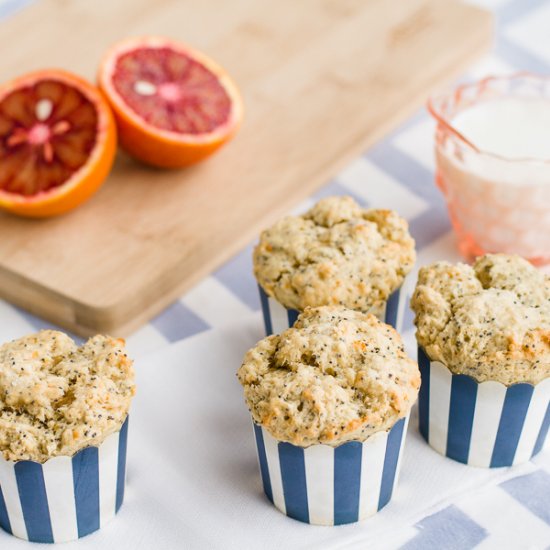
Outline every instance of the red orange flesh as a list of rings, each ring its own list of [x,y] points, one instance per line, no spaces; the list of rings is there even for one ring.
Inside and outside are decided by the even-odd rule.
[[[101,186],[111,167],[116,149],[116,130],[109,107],[96,88],[78,76],[59,70],[45,70],[26,75],[0,86],[0,207],[23,216],[44,217],[64,213],[76,207],[88,198]]]
[[[242,119],[242,103],[236,87],[223,69],[202,54],[186,46],[163,38],[151,37],[131,39],[116,45],[107,53],[99,72],[99,85],[111,103],[117,122],[121,146],[130,154],[147,163],[162,167],[179,167],[198,162],[216,150],[234,135]]]

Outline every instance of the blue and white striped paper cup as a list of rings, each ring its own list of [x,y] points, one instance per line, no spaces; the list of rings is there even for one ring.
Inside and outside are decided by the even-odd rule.
[[[430,360],[423,349],[419,347],[418,358],[422,381],[419,396],[419,428],[422,435],[432,448],[441,454],[464,464],[480,467],[499,467],[516,465],[527,461],[548,446],[548,434],[550,423],[550,377],[534,386],[527,383],[520,383],[508,386],[496,381],[478,382],[470,376],[453,374],[443,363]]]
[[[0,527],[5,531],[21,539],[42,543],[55,543],[72,541],[85,536],[99,529],[115,516],[123,503],[125,487],[127,436],[129,418],[127,418],[120,431],[111,435],[98,447],[85,448],[72,457],[55,457],[42,464],[30,461],[7,462],[0,453]]]
[[[290,327],[292,327],[300,313],[298,310],[291,309],[287,309],[274,298],[269,296],[260,285],[258,285],[265,327],[266,335],[279,334]],[[401,289],[397,289],[389,297],[381,313],[377,316],[379,320],[388,324],[399,331],[402,325],[405,305],[405,301],[402,297]]]
[[[400,419],[388,432],[378,432],[363,442],[351,441],[335,447],[320,444],[304,448],[276,440],[261,426],[254,424],[255,437],[264,492],[278,510],[290,517],[309,524],[330,526],[356,522],[373,515],[389,502],[397,484],[408,421],[408,417]]]

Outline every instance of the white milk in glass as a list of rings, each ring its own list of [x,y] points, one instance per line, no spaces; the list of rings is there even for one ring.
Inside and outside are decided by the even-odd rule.
[[[550,85],[544,78],[527,75],[518,75],[513,77],[488,79],[475,84],[460,87],[449,94],[431,100],[429,107],[437,122],[436,140],[437,182],[445,196],[454,228],[457,233],[459,248],[468,259],[486,252],[518,253],[538,264],[550,262]]]

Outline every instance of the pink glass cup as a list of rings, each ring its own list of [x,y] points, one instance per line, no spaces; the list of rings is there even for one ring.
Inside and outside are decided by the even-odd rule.
[[[458,238],[458,245],[462,254],[468,259],[490,252],[501,252],[520,255],[539,265],[550,262],[550,159],[522,158],[517,159],[507,158],[480,150],[453,127],[453,119],[460,112],[480,103],[500,98],[542,98],[550,100],[550,77],[521,73],[506,77],[489,77],[475,83],[462,85],[448,93],[429,99],[428,109],[437,122],[435,141],[436,167],[436,182],[446,199],[451,220]],[[517,130],[529,132],[527,128]]]

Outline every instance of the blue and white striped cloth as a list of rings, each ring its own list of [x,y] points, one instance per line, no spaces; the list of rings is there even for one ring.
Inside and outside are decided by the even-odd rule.
[[[459,260],[443,200],[433,181],[433,123],[422,109],[397,130],[358,159],[332,181],[296,210],[301,212],[319,198],[334,194],[350,194],[363,205],[394,208],[408,219],[419,253],[418,266],[440,259]],[[442,509],[403,527],[405,533],[401,547],[407,550],[427,549],[512,548],[550,548],[550,457],[547,451],[533,461],[533,471],[512,477],[496,486],[471,488]],[[155,319],[128,339],[131,353],[138,358],[149,352],[163,349],[171,343],[217,328],[224,327],[261,309],[251,265],[251,245],[204,280]],[[521,70],[550,74],[550,3],[546,0],[475,0],[477,4],[494,10],[497,17],[497,40],[493,52],[472,68],[464,78],[477,78],[490,74],[503,74]],[[0,302],[0,341],[8,340],[51,325],[4,302]],[[403,334],[411,357],[416,355],[411,313],[408,307],[405,311]],[[0,0],[0,17],[7,18],[12,11],[26,4],[29,0]],[[417,273],[412,272],[403,290],[409,295]],[[0,531],[0,547],[5,548],[9,537]]]

